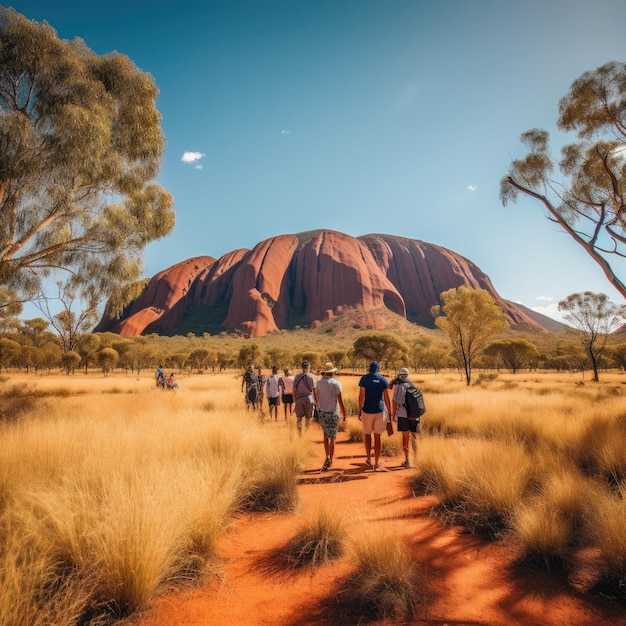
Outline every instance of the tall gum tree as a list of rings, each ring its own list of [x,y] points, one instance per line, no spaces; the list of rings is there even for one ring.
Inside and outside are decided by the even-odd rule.
[[[435,319],[435,323],[447,336],[459,363],[463,368],[467,386],[471,385],[473,363],[477,355],[484,347],[492,336],[504,329],[507,324],[505,315],[488,292],[484,290],[475,290],[465,286],[461,286],[455,289],[451,289],[440,294],[441,306],[437,305],[431,308],[431,313]]]
[[[38,292],[43,277],[61,271],[73,286],[87,286],[92,293],[112,298],[112,313],[120,312],[125,300],[132,296],[127,287],[138,280],[143,270],[142,261],[145,245],[170,233],[176,223],[172,195],[154,181],[159,171],[165,143],[156,102],[158,91],[152,76],[139,70],[128,57],[115,53],[97,56],[80,39],[61,41],[50,24],[32,22],[12,9],[0,8],[0,284],[8,293],[31,294]],[[115,299],[121,286],[126,286],[124,297]]]
[[[571,324],[570,332],[573,333],[584,349],[591,362],[593,370],[593,381],[599,382],[598,363],[599,358],[606,346],[609,334],[623,324],[626,317],[626,305],[618,305],[610,301],[607,295],[588,291],[581,293],[572,294],[558,303],[558,311],[563,311],[565,320]]]
[[[501,181],[501,200],[505,206],[510,201],[517,201],[520,192],[541,202],[548,212],[548,219],[558,224],[599,265],[607,279],[622,296],[626,298],[626,286],[623,279],[610,263],[614,260],[625,259],[626,253],[626,63],[610,62],[590,72],[585,73],[572,83],[568,93],[559,103],[558,130],[567,132],[575,131],[579,141],[562,147],[560,160],[556,163],[549,151],[550,133],[541,129],[532,129],[522,134],[521,140],[530,152],[523,158],[513,161],[507,174]],[[553,175],[556,165],[562,176],[558,179]]]

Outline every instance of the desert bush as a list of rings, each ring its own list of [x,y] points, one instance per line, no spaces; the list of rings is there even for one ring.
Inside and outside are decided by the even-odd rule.
[[[215,541],[243,500],[262,502],[265,508],[292,509],[297,499],[296,480],[308,452],[308,444],[289,430],[278,431],[262,428],[246,410],[224,411],[217,399],[210,415],[201,409],[207,398],[204,394],[167,394],[151,386],[136,394],[69,396],[50,406],[44,415],[29,415],[0,427],[0,623],[17,625],[95,623],[108,617],[120,617],[146,606],[152,597],[171,587],[186,584],[211,567],[215,557]]]
[[[422,441],[417,457],[417,470],[414,482],[418,487],[422,487],[438,496],[441,500],[440,511],[450,521],[461,524],[473,531],[494,535],[506,528],[512,513],[525,496],[532,473],[531,459],[519,443],[477,440],[465,438],[452,441],[432,438]]]
[[[385,432],[381,437],[381,455],[385,457],[394,457],[402,452],[402,440],[400,435],[397,430],[397,424],[394,424],[394,433],[390,438]]]
[[[358,605],[360,611],[364,616],[375,619],[409,620],[414,616],[424,596],[424,587],[421,574],[416,563],[409,555],[406,547],[390,536],[378,533],[366,533],[355,540],[351,547],[351,557],[357,567],[346,582],[346,599]]]
[[[286,446],[275,443],[261,456],[256,454],[256,458],[249,458],[241,485],[239,499],[239,509],[245,511],[287,511],[294,510],[298,502],[297,478],[300,473],[304,468],[304,463],[306,459],[305,446],[295,445],[304,440],[295,436]]]
[[[363,442],[363,431],[361,422],[356,419],[350,419],[350,418],[346,420],[345,427],[345,432],[347,433],[349,442]]]
[[[626,582],[626,489],[622,487],[617,494],[606,490],[601,495],[594,498],[594,505],[588,512],[588,521],[590,532],[593,538],[594,546],[598,548],[601,554],[604,567],[603,576],[622,590]]]
[[[576,468],[572,467],[555,469],[553,473],[546,473],[545,481],[539,488],[537,494],[526,502],[520,503],[513,512],[511,537],[519,552],[519,560],[540,564],[548,568],[564,565],[576,549],[591,544],[588,529],[585,523],[591,503],[599,495],[600,485],[595,481],[585,476]]]
[[[301,523],[298,527],[294,536],[288,543],[284,551],[288,563],[296,567],[321,565],[340,556],[343,552],[346,533],[345,523],[342,517],[326,508],[322,507],[310,518]]]

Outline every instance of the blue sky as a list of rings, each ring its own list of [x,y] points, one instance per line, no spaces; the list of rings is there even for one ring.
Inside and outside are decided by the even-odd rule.
[[[554,147],[572,139],[557,135],[555,124],[560,99],[579,75],[611,60],[626,61],[626,2],[619,0],[305,0],[96,1],[26,0],[9,5],[33,20],[46,20],[64,40],[80,36],[98,55],[114,51],[128,55],[140,69],[152,74],[160,90],[159,103],[167,145],[159,182],[174,195],[178,222],[172,235],[147,247],[145,260],[147,277],[195,255],[219,256],[235,248],[250,248],[269,236],[321,228],[335,229],[353,235],[387,233],[419,239],[449,248],[475,262],[490,278],[501,296],[546,313],[569,294],[586,290],[606,293],[616,302],[623,301],[588,256],[546,217],[540,205],[526,198],[504,208],[499,201],[499,182],[513,158],[524,154],[518,136],[527,129],[541,127],[553,133]]]

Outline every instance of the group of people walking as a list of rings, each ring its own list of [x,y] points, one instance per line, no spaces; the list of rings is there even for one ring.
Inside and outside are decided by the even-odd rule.
[[[242,378],[241,390],[245,393],[245,401],[247,409],[257,409],[263,411],[264,405],[264,398],[267,397],[270,418],[274,416],[276,422],[278,418],[278,408],[282,401],[285,420],[293,413],[293,388],[294,376],[290,375],[288,368],[283,370],[284,375],[279,377],[277,366],[272,367],[272,374],[267,377],[263,375],[260,367],[255,369],[251,364],[246,370]]]
[[[317,380],[310,370],[310,363],[303,360],[301,372],[292,377],[286,368],[282,377],[278,376],[276,367],[272,367],[272,374],[268,377],[263,376],[259,367],[255,373],[253,366],[248,366],[242,378],[242,389],[245,393],[246,407],[263,409],[263,396],[267,396],[270,415],[278,420],[278,405],[283,402],[285,419],[295,413],[298,431],[301,435],[303,427],[308,428],[314,415],[322,428],[324,439],[325,461],[320,471],[326,471],[332,466],[336,439],[340,421],[347,418],[342,396],[342,385],[333,375],[338,369],[328,361],[320,371],[321,378]],[[397,423],[398,431],[402,433],[403,450],[405,458],[401,465],[409,467],[409,443],[414,453],[417,449],[417,436],[420,432],[420,417],[425,410],[421,401],[421,410],[414,410],[408,402],[407,393],[421,397],[421,393],[409,379],[409,370],[403,366],[396,377],[390,384],[379,372],[379,364],[374,360],[369,367],[369,372],[359,380],[358,419],[362,422],[367,466],[375,471],[380,471],[381,437],[392,420]],[[374,459],[372,463],[372,443]]]

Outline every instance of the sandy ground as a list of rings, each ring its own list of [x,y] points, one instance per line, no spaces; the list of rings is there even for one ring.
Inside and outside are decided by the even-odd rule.
[[[283,626],[370,624],[380,626],[407,622],[389,621],[372,622],[345,605],[341,592],[342,584],[354,569],[347,556],[316,569],[294,570],[281,567],[275,555],[294,534],[303,517],[316,511],[321,502],[341,513],[348,519],[349,535],[357,534],[365,528],[401,538],[423,572],[427,599],[410,624],[505,626],[511,624],[539,626],[626,625],[626,604],[610,597],[578,590],[559,577],[538,569],[515,565],[511,546],[485,541],[458,528],[444,527],[432,514],[433,498],[411,494],[408,480],[412,470],[400,467],[401,457],[383,459],[387,471],[374,473],[366,467],[363,443],[347,443],[345,435],[339,433],[334,465],[328,473],[319,473],[324,456],[320,429],[315,423],[307,434],[315,443],[315,454],[300,479],[300,506],[295,513],[268,513],[242,515],[224,535],[218,545],[222,563],[220,576],[210,578],[200,587],[157,599],[149,609],[129,622],[134,626],[268,625]]]

